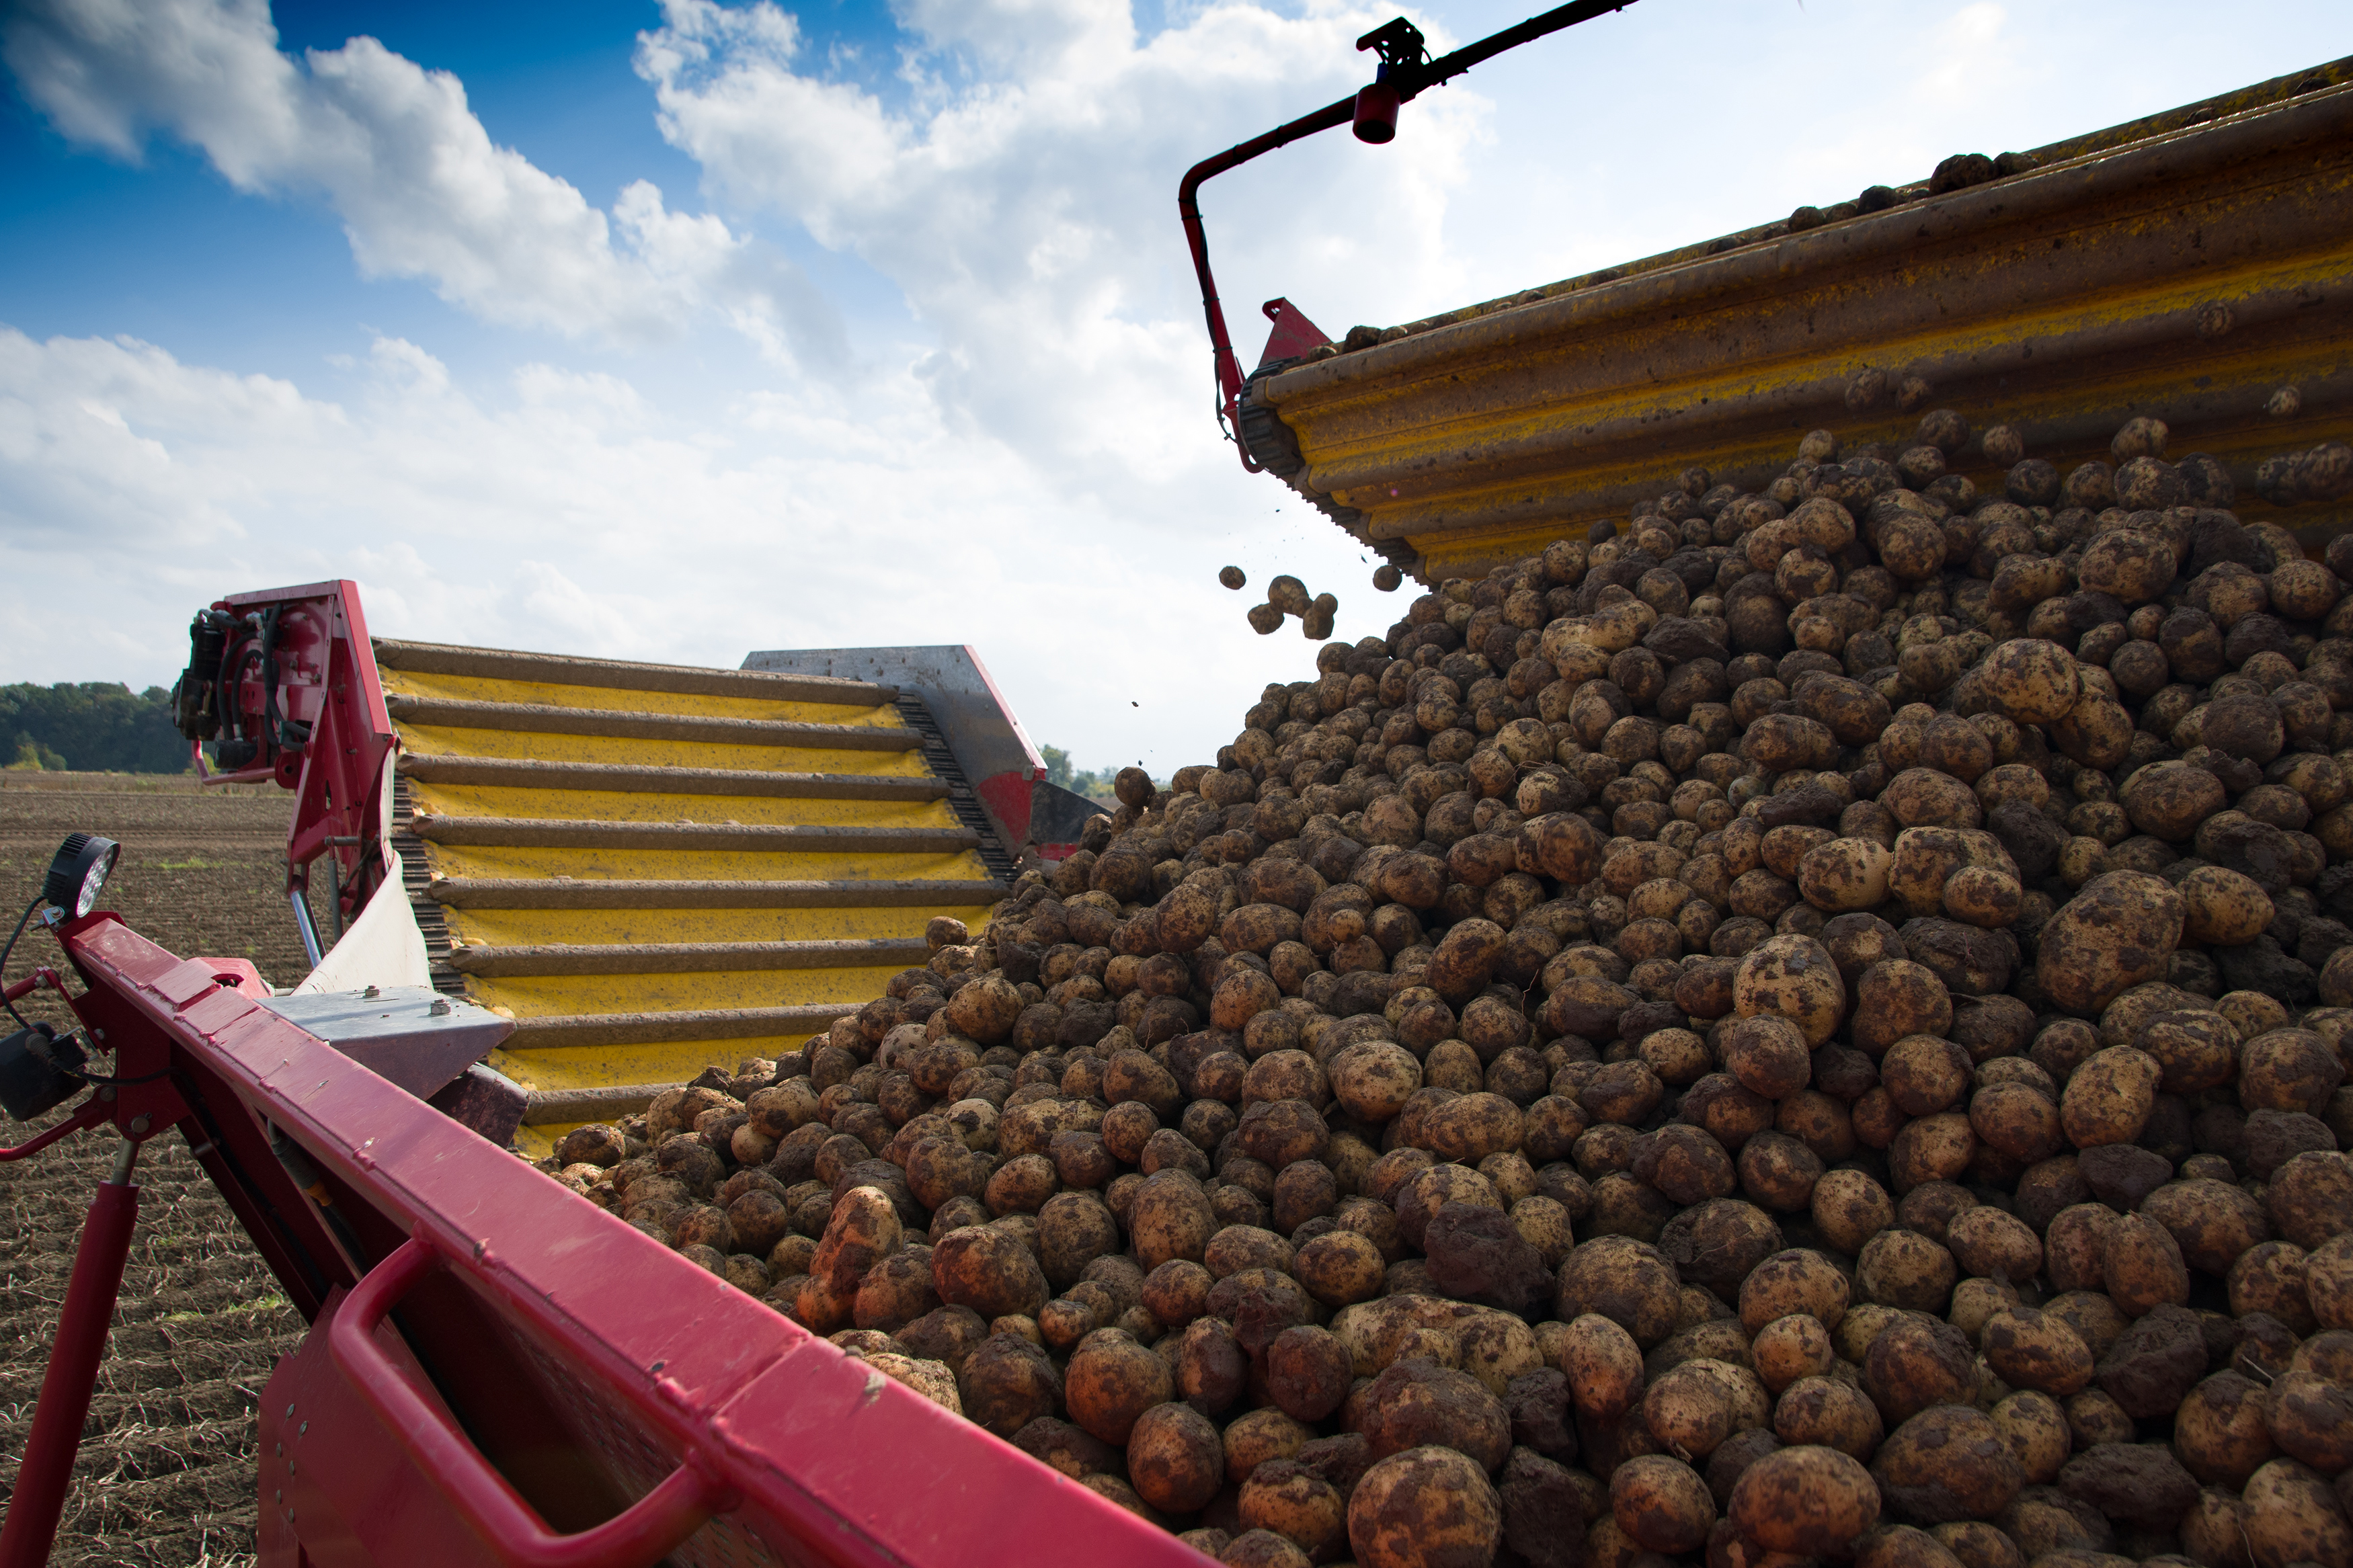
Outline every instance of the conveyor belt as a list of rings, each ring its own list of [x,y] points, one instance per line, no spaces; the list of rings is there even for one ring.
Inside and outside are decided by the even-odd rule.
[[[534,1153],[577,1122],[625,1114],[710,1065],[786,1051],[881,991],[893,973],[925,961],[924,924],[942,912],[979,927],[1012,865],[920,701],[882,685],[765,673],[633,664],[377,639],[375,658],[400,742],[395,835],[439,984],[516,1018],[518,1028],[491,1063],[533,1093],[522,1139]]]

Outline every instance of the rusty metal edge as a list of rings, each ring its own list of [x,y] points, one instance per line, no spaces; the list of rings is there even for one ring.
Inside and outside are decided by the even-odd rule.
[[[522,1124],[534,1126],[599,1121],[643,1113],[656,1096],[681,1085],[668,1083],[647,1083],[589,1089],[531,1090],[522,1116]]]
[[[2206,128],[2224,120],[2263,111],[2308,94],[2353,83],[2353,55],[2129,121],[2025,151],[2041,166],[1988,183],[2000,185],[2061,164]],[[1638,258],[1442,312],[1421,330],[1435,331],[1443,316],[1468,320],[1525,305],[1531,292],[1549,296],[1610,285],[1790,235],[1788,218],[1763,223]],[[1929,178],[1888,186],[1906,205],[1929,194]],[[1868,222],[1884,214],[1856,215],[1830,221],[1812,233]]]
[[[709,695],[871,707],[895,700],[899,690],[893,686],[834,678],[793,676],[754,671],[575,658],[522,651],[376,638],[374,644],[378,663],[384,668],[421,673],[686,695]]]
[[[669,943],[471,945],[453,950],[445,962],[458,972],[487,978],[542,976],[713,973],[843,967],[870,967],[895,962],[912,967],[928,961],[932,950],[923,938],[822,941]]]
[[[424,842],[456,847],[597,847],[625,849],[742,849],[786,853],[925,853],[974,847],[980,837],[967,828],[897,828],[836,826],[632,823],[551,819],[459,817],[419,814],[413,818],[413,830]]]
[[[847,773],[769,773],[757,770],[664,767],[552,762],[526,759],[470,758],[402,752],[396,764],[399,773],[421,783],[481,786],[797,798],[881,800],[932,800],[949,795],[949,785],[938,778]]]
[[[426,897],[445,907],[491,909],[752,909],[855,908],[995,903],[1008,895],[1010,887],[1000,881],[901,879],[871,881],[851,880],[705,881],[637,879],[437,879],[425,887]]]
[[[1270,406],[1316,401],[1454,374],[1482,359],[1527,351],[1535,342],[1556,339],[1567,345],[1606,325],[1649,316],[1670,305],[1687,311],[1704,299],[1760,285],[1788,285],[1797,275],[1909,252],[1941,239],[1962,237],[1992,226],[2065,215],[2089,202],[2176,180],[2199,168],[2353,133],[2353,89],[2336,89],[2270,109],[1940,195],[1787,237],[1768,249],[1752,247],[1536,301],[1282,372],[1259,384]]]
[[[689,1010],[617,1014],[554,1016],[519,1018],[503,1048],[508,1052],[752,1037],[824,1028],[835,1019],[855,1014],[862,1004],[844,1003],[768,1008]]]
[[[568,708],[548,705],[417,698],[387,694],[387,706],[394,719],[417,725],[580,735],[595,738],[657,740],[821,749],[904,752],[921,748],[920,732],[897,726],[832,725],[794,721],[761,720]]]

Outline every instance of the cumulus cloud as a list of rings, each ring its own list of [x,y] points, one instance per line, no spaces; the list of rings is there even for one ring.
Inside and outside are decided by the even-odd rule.
[[[770,0],[670,0],[636,56],[663,134],[702,164],[710,214],[683,213],[643,183],[603,206],[490,139],[458,82],[363,39],[297,58],[281,49],[261,0],[20,0],[0,10],[0,48],[33,105],[75,142],[133,161],[159,133],[195,144],[237,189],[311,195],[339,215],[364,272],[426,280],[459,311],[551,331],[542,363],[453,377],[429,325],[290,381],[187,363],[166,342],[0,331],[0,567],[20,583],[110,574],[107,613],[24,594],[0,608],[0,679],[170,678],[189,611],[226,591],[346,574],[361,580],[374,626],[394,636],[729,665],[753,648],[959,641],[977,646],[1033,732],[1093,763],[1143,761],[1157,773],[1209,756],[1262,681],[1309,674],[1314,645],[1252,636],[1212,574],[1228,561],[1338,594],[1344,637],[1379,631],[1403,606],[1369,591],[1358,547],[1268,479],[1246,477],[1214,434],[1208,357],[1172,196],[1195,160],[1352,90],[1365,77],[1353,38],[1394,13],[1396,0],[1187,0],[1151,31],[1124,0],[900,0],[896,74],[871,85]],[[1285,293],[1326,330],[1396,322],[1636,257],[1925,173],[1949,152],[2028,146],[2300,67],[2334,15],[2313,0],[2253,0],[2256,19],[2185,52],[2165,42],[2200,14],[2165,0],[2124,40],[2097,16],[1955,0],[1933,5],[1684,0],[1631,10],[1506,57],[1409,106],[1398,142],[1375,150],[1332,132],[1218,180],[1205,200],[1228,310],[1245,362],[1263,340],[1256,301]],[[755,237],[787,228],[860,262],[902,296],[921,328],[846,331],[825,299]],[[772,363],[732,382],[707,376],[677,334],[713,316],[759,342]],[[582,371],[555,334],[648,345],[617,374]],[[324,354],[366,310],[357,289],[302,323]]]
[[[912,0],[899,8],[913,89],[902,106],[833,74],[789,13],[774,5],[665,0],[663,26],[642,37],[637,65],[655,89],[665,135],[699,161],[720,199],[786,217],[829,248],[853,253],[894,281],[938,341],[918,370],[950,417],[1000,437],[1091,483],[1162,479],[1229,458],[1216,446],[1198,298],[1173,204],[1178,177],[1198,159],[1353,90],[1367,74],[1352,41],[1392,12],[1389,5],[1314,3],[1293,16],[1231,0],[1198,8],[1149,37],[1139,35],[1125,0]],[[1459,87],[1412,105],[1413,135],[1377,151],[1332,134],[1210,186],[1204,199],[1221,278],[1305,289],[1352,269],[1378,270],[1384,288],[1410,292],[1460,278],[1443,239],[1444,204],[1487,106]],[[1253,361],[1266,327],[1237,289],[1227,301],[1240,353]]]
[[[712,217],[670,211],[656,186],[639,180],[622,191],[609,214],[591,205],[578,189],[491,141],[454,74],[426,69],[364,36],[296,60],[280,49],[266,0],[26,0],[0,25],[0,50],[28,100],[68,138],[133,161],[157,132],[195,145],[237,189],[323,196],[339,216],[364,275],[423,279],[449,302],[492,321],[642,343],[675,334],[699,311],[718,311],[770,354],[831,368],[846,359],[844,332],[830,306],[790,262]]]
[[[420,639],[732,666],[754,648],[964,642],[978,647],[1033,734],[1082,741],[1083,761],[1146,761],[1159,774],[1201,758],[1231,735],[1233,693],[1312,674],[1314,647],[1296,636],[1262,643],[1241,624],[1240,599],[1209,587],[1225,539],[1142,549],[1079,504],[1041,490],[1023,460],[998,443],[950,429],[910,374],[887,379],[853,410],[826,393],[754,393],[691,420],[650,403],[626,380],[533,363],[498,385],[468,389],[416,342],[379,337],[330,399],[281,379],[185,363],[157,345],[129,339],[35,339],[0,326],[0,573],[14,583],[104,581],[104,595],[16,594],[0,605],[0,680],[89,679],[110,671],[162,682],[184,661],[189,614],[227,592],[339,576],[358,580],[373,631]],[[1305,517],[1253,559],[1324,582],[1358,565],[1352,546],[1319,518]],[[1345,635],[1377,630],[1368,595],[1342,616]],[[1191,668],[1182,682],[1166,673],[1180,648]],[[1171,595],[1172,577],[1208,591]]]

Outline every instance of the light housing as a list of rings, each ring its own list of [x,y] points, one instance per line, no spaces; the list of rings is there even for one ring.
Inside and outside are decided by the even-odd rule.
[[[59,1038],[57,1031],[46,1024],[36,1024],[0,1041],[0,1106],[14,1121],[26,1121],[66,1103],[83,1084],[81,1069],[86,1058],[71,1035]]]
[[[66,910],[77,920],[91,912],[121,854],[120,844],[105,837],[79,832],[68,835],[47,872],[42,897],[49,904]]]

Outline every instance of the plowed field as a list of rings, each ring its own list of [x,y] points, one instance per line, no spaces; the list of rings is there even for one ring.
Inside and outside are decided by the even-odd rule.
[[[142,1204],[103,1372],[87,1426],[52,1563],[219,1565],[253,1562],[256,1399],[276,1360],[292,1349],[304,1326],[175,1132],[148,1143],[138,1170]],[[0,772],[0,941],[33,894],[61,837],[77,828],[104,834],[125,847],[104,902],[150,939],[180,954],[248,957],[274,984],[292,984],[307,968],[282,890],[284,839],[293,796],[274,788],[201,792],[190,779]],[[112,1154],[112,1141],[85,1134],[20,1163],[0,1163],[0,1464],[13,1487],[87,1205]],[[11,980],[56,957],[52,941],[36,926],[6,967]],[[17,1143],[33,1129],[0,1123],[0,1141]],[[26,1005],[27,1016],[61,1018],[61,1008]]]

